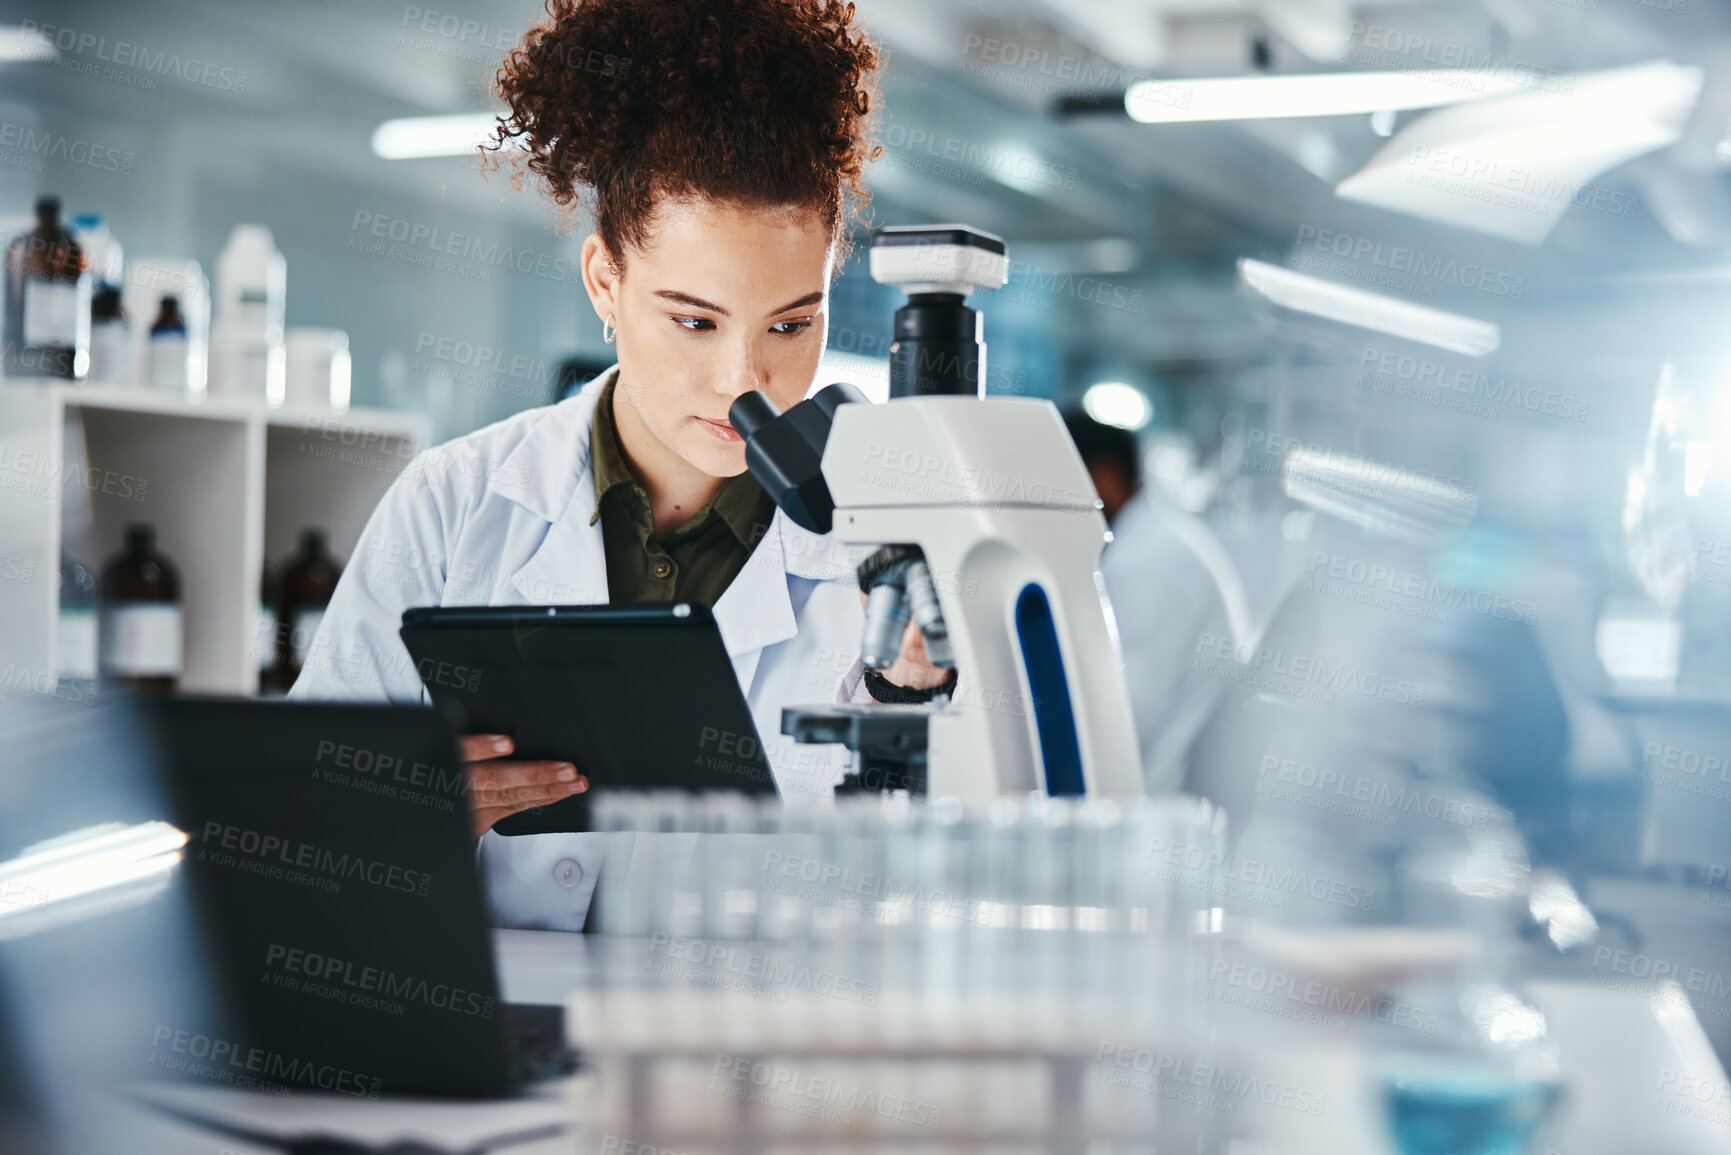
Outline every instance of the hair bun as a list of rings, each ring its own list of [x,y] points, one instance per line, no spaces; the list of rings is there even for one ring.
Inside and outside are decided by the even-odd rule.
[[[840,225],[845,200],[857,218],[870,197],[863,183],[864,164],[882,151],[868,140],[880,51],[854,24],[855,5],[837,0],[548,0],[547,19],[510,53],[497,75],[497,90],[509,106],[486,149],[495,156],[508,145],[523,149],[522,161],[561,206],[574,206],[588,189],[596,201],[597,230],[615,256],[643,243],[658,198],[671,195],[764,206],[802,205],[824,213],[833,227]]]

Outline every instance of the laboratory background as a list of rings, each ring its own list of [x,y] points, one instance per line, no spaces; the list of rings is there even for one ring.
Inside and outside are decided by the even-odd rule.
[[[607,868],[571,851],[510,860],[548,894],[594,896],[575,926],[498,915],[497,883],[477,882],[462,790],[386,746],[430,741],[429,766],[455,749],[408,710],[314,722],[346,785],[286,776],[242,797],[251,770],[306,736],[287,691],[314,661],[342,575],[445,564],[362,535],[380,501],[446,441],[575,397],[616,358],[580,275],[592,219],[476,149],[504,110],[494,76],[546,13],[532,0],[54,0],[0,4],[0,242],[6,246],[0,413],[0,1149],[10,1152],[1094,1152],[1706,1155],[1731,1149],[1731,3],[1693,0],[858,0],[856,22],[879,46],[868,214],[828,289],[824,348],[805,443],[772,440],[797,411],[731,420],[793,479],[776,500],[850,581],[870,545],[913,543],[888,589],[935,657],[956,641],[956,695],[916,705],[831,707],[830,684],[863,654],[851,637],[820,649],[802,739],[764,719],[697,739],[697,769],[745,765],[777,741],[854,772],[832,798],[705,790],[596,790],[587,834],[520,836],[600,839]],[[904,392],[912,294],[962,325],[967,381]],[[599,42],[562,64],[608,77],[637,63]],[[229,825],[183,821],[196,790],[228,790]],[[387,931],[413,946],[379,972],[358,942]],[[302,811],[350,841],[277,831]],[[937,272],[892,259],[932,250]]]

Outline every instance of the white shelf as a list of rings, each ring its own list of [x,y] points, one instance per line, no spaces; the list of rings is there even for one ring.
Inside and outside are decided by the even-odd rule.
[[[144,521],[157,527],[160,548],[179,568],[186,616],[186,662],[183,691],[250,694],[256,687],[253,616],[264,557],[279,563],[294,551],[301,528],[323,528],[335,556],[346,562],[373,507],[429,436],[430,423],[418,413],[353,409],[343,413],[290,410],[218,395],[195,400],[141,390],[0,379],[0,694],[27,683],[40,691],[52,682],[61,553],[100,571],[120,550],[126,525]]]

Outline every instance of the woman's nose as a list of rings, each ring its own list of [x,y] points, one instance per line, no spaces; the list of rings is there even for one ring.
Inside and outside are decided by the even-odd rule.
[[[764,375],[751,349],[735,350],[717,376],[719,390],[731,401],[744,393],[760,390],[764,383]]]

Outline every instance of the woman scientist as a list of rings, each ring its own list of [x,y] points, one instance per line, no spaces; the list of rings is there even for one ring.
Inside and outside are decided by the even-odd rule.
[[[528,411],[423,453],[391,488],[363,531],[291,697],[425,701],[421,680],[397,633],[404,608],[420,605],[697,601],[711,604],[784,799],[822,798],[843,775],[845,753],[832,746],[799,746],[778,735],[780,708],[802,701],[926,697],[951,674],[930,665],[912,628],[896,665],[867,680],[857,662],[862,606],[845,549],[794,526],[745,472],[744,444],[726,418],[741,393],[761,389],[785,410],[810,390],[824,343],[828,284],[866,192],[861,182],[877,52],[839,0],[549,0],[548,17],[506,60],[497,82],[508,107],[491,148],[519,150],[562,208],[590,198],[597,227],[581,246],[582,281],[619,362],[565,402]],[[600,859],[599,835],[500,836],[490,829],[500,818],[586,789],[577,766],[510,760],[510,740],[481,734],[464,739],[469,796],[494,911],[503,925],[581,930]]]

